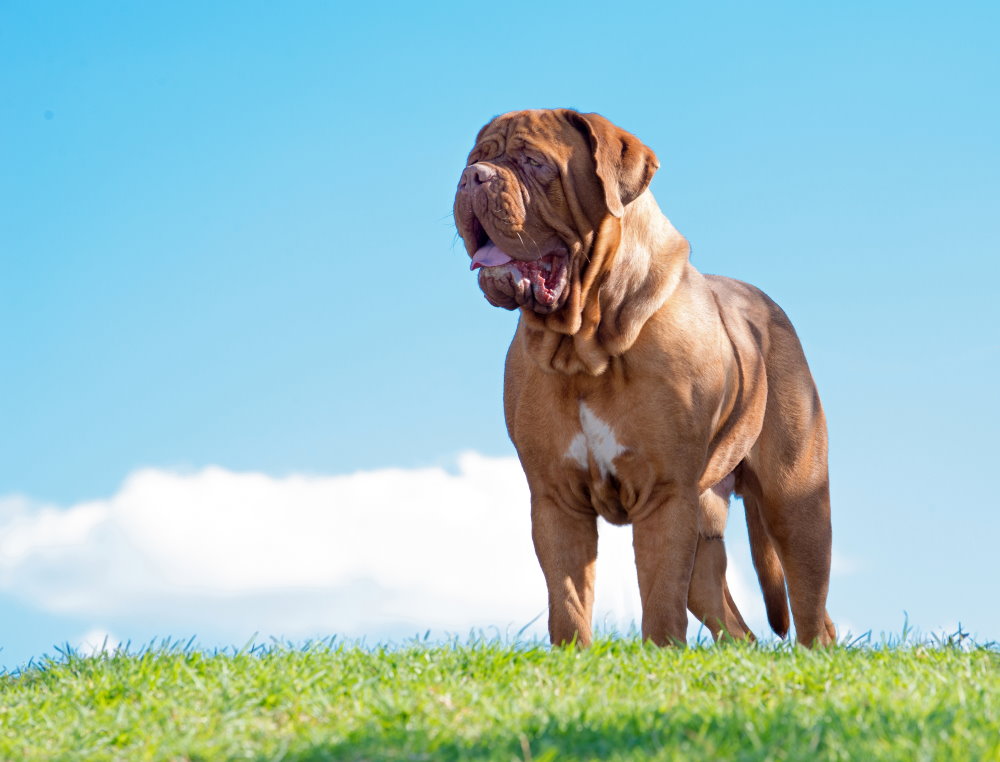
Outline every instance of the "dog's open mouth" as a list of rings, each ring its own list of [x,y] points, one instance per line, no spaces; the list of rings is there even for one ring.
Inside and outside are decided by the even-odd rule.
[[[525,306],[545,315],[561,307],[567,290],[568,272],[568,257],[565,249],[550,252],[537,259],[526,261],[515,259],[502,250],[488,238],[486,243],[479,248],[473,256],[470,266],[472,270],[480,269],[479,284],[487,298],[493,305],[510,309]]]

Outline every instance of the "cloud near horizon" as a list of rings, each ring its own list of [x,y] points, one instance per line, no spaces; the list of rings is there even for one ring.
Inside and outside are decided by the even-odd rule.
[[[0,498],[0,591],[44,611],[87,619],[96,628],[128,629],[122,623],[144,621],[173,632],[196,630],[237,638],[249,633],[297,638],[328,634],[375,639],[405,638],[429,630],[461,634],[480,628],[514,633],[537,617],[528,633],[545,632],[546,589],[531,546],[527,485],[517,460],[467,453],[458,457],[458,468],[382,469],[335,476],[272,476],[207,467],[192,473],[146,468],[131,473],[112,497],[59,508],[16,497]],[[640,613],[629,531],[602,523],[595,615],[597,625],[625,631]],[[729,583],[751,627],[764,619],[759,596],[731,564]]]

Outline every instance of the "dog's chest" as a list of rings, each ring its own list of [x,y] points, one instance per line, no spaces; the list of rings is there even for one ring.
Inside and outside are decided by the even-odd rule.
[[[579,405],[579,421],[580,431],[572,439],[565,453],[564,457],[575,463],[582,469],[596,472],[602,481],[610,476],[617,476],[615,465],[615,458],[624,453],[626,449],[618,440],[615,430],[608,422],[597,415],[585,402],[581,401]]]
[[[516,387],[507,389],[508,424],[534,495],[555,494],[564,505],[586,512],[594,511],[612,523],[625,524],[640,518],[663,486],[697,484],[708,443],[704,427],[691,426],[694,419],[689,408],[690,389],[672,377],[642,373],[642,369],[631,368],[629,373],[609,373],[597,378],[578,376],[566,379],[543,373],[520,379]]]
[[[634,502],[634,474],[637,459],[642,459],[643,449],[641,441],[628,418],[615,409],[609,409],[581,400],[568,417],[570,441],[561,447],[563,470],[570,481],[585,485],[591,507],[607,520],[617,525],[630,522],[629,510]]]

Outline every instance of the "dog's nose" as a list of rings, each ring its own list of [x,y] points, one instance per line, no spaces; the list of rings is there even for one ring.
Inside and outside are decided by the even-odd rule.
[[[476,163],[469,166],[463,171],[459,185],[460,189],[469,185],[474,186],[487,183],[497,176],[497,172],[492,166],[482,163]]]

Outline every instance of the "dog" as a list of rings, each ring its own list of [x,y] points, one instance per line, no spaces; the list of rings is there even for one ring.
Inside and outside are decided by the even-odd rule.
[[[753,638],[726,587],[723,534],[732,493],[743,498],[753,558],[771,627],[783,638],[789,630],[789,600],[799,643],[811,646],[832,644],[837,636],[826,608],[832,554],[825,416],[794,326],[778,306],[756,287],[724,277],[702,274],[689,263],[689,243],[664,216],[648,187],[659,160],[639,139],[597,114],[558,109],[511,112],[492,119],[478,134],[457,188],[453,216],[485,297],[491,304],[521,313],[505,365],[504,404],[506,424],[530,487],[533,544],[548,588],[549,634],[553,644],[590,644],[599,516],[616,525],[631,524],[642,609],[641,636],[660,645],[686,642],[687,608],[718,637]]]

